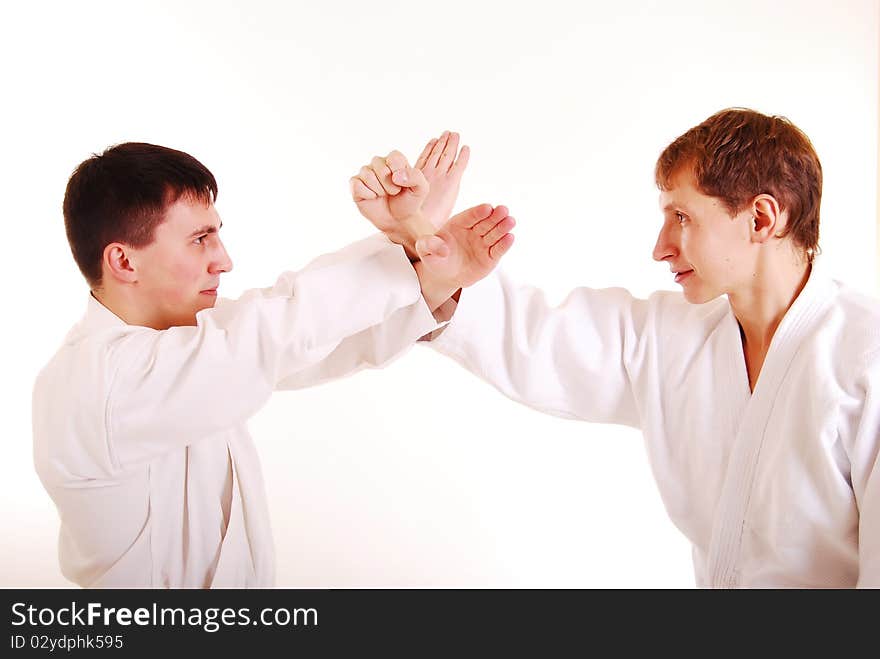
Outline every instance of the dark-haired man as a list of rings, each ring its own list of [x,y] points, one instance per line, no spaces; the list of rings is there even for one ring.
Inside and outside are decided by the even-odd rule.
[[[817,257],[822,176],[819,160],[807,136],[788,120],[742,109],[720,111],[666,147],[655,168],[663,220],[652,257],[667,264],[684,293],[658,292],[643,301],[620,289],[575,288],[560,306],[551,307],[538,289],[516,285],[500,273],[463,292],[451,321],[431,344],[515,400],[551,414],[588,421],[623,424],[641,429],[660,492],[671,519],[692,543],[697,585],[719,587],[880,587],[880,304],[829,278]]]
[[[276,390],[302,387],[386,363],[438,324],[432,312],[457,289],[487,275],[510,245],[508,237],[500,245],[486,244],[484,227],[503,223],[507,211],[484,204],[455,216],[416,253],[426,259],[412,263],[399,246],[378,235],[316,260],[300,271],[283,273],[273,287],[246,292],[239,300],[217,300],[220,277],[233,266],[220,237],[221,221],[214,207],[218,185],[209,170],[188,154],[156,145],[129,143],[116,146],[81,163],[68,182],[63,213],[72,253],[91,290],[86,313],[36,380],[33,397],[34,452],[37,471],[62,518],[59,551],[62,573],[77,585],[95,587],[267,587],[274,583],[274,553],[259,459],[244,424]],[[436,214],[452,207],[464,163],[436,179],[430,204],[426,179],[395,152],[366,168],[384,193],[370,205],[370,217],[411,227],[410,242],[446,220]]]

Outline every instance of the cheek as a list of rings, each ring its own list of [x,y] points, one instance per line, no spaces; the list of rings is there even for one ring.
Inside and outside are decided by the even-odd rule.
[[[161,297],[168,303],[173,304],[190,300],[199,291],[195,290],[201,282],[201,270],[198,265],[186,260],[177,260],[169,263],[159,284]]]
[[[202,269],[199,264],[187,261],[177,262],[172,271],[174,278],[182,285],[186,285],[192,283],[197,283],[201,277]]]
[[[724,240],[720,237],[702,229],[695,227],[682,233],[682,249],[686,251],[689,257],[701,261],[705,265],[711,265],[718,262],[719,258],[723,258],[724,244]]]
[[[705,250],[700,234],[696,229],[690,227],[681,231],[681,237],[679,242],[681,251],[692,265],[697,265],[701,256]]]

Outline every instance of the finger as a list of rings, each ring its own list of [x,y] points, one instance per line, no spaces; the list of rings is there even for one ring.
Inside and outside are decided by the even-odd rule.
[[[508,233],[514,228],[516,223],[513,217],[508,216],[504,218],[498,223],[487,233],[483,237],[484,244],[491,246],[498,242],[504,235]]]
[[[432,257],[445,258],[449,255],[450,249],[443,239],[435,235],[418,238],[415,244],[416,253],[423,259]]]
[[[415,167],[419,169],[423,169],[426,162],[430,153],[437,141],[437,138],[432,138],[426,145],[416,161]]]
[[[493,211],[493,207],[489,204],[481,204],[461,212],[451,218],[449,222],[461,227],[472,229],[475,225],[489,217]]]
[[[438,169],[443,173],[448,172],[457,155],[460,137],[457,132],[453,132],[448,135],[447,143],[442,152],[438,162]]]
[[[466,145],[461,147],[458,157],[450,170],[451,173],[455,175],[461,176],[466,168],[469,160],[470,151],[469,147]]]
[[[349,180],[352,197],[356,202],[367,200],[375,199],[377,198],[377,194],[364,184],[362,180],[357,177],[353,177]]]
[[[400,192],[400,188],[392,182],[391,177],[392,172],[386,163],[385,158],[377,156],[372,159],[370,166],[384,190],[388,195],[393,196]]]
[[[410,167],[406,157],[399,151],[394,150],[386,157],[385,161],[391,172],[391,182],[400,187],[409,189],[417,195],[426,195],[428,191],[428,183],[421,171]]]
[[[385,157],[385,164],[388,166],[392,173],[399,170],[404,169],[409,166],[409,164],[405,156],[398,150],[394,150]]]
[[[359,172],[358,177],[364,184],[368,188],[378,197],[387,196],[385,191],[372,169],[367,166],[363,166]]]
[[[407,166],[406,168],[395,171],[392,176],[392,181],[402,188],[406,188],[412,191],[416,196],[427,196],[430,188],[428,181],[420,169],[414,168]]]
[[[507,253],[514,243],[514,234],[509,233],[505,235],[496,243],[489,248],[489,257],[497,261]]]
[[[487,234],[501,221],[508,216],[508,208],[502,205],[495,208],[489,216],[483,220],[475,224],[472,229],[481,236],[485,236]]]
[[[437,168],[439,160],[446,146],[449,135],[449,131],[444,131],[438,139],[431,151],[426,162],[426,167],[431,168]]]

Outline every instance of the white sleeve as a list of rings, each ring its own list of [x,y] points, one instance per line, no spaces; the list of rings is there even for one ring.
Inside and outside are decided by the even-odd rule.
[[[859,551],[859,570],[858,587],[880,588],[880,355],[875,354],[864,361],[868,366],[862,379],[857,399],[860,403],[843,415],[845,427],[853,428],[846,441],[850,462],[852,488],[859,513],[858,543]]]
[[[432,331],[438,325],[421,297],[418,303],[403,307],[393,312],[383,321],[344,339],[325,357],[286,376],[276,384],[276,390],[291,390],[313,386],[355,373],[366,368],[381,368],[410,349],[427,328]]]
[[[504,273],[498,273],[463,291],[449,323],[442,331],[434,334],[428,345],[447,355],[515,401],[556,416],[639,427],[640,421],[633,388],[634,370],[641,363],[643,348],[640,341],[648,312],[648,301],[635,299],[624,289],[574,289],[559,306],[551,307],[540,289],[513,284]]]
[[[437,325],[422,297],[418,280],[402,249],[377,236],[316,260],[297,273],[284,273],[273,288],[250,291],[240,298],[197,313],[197,325],[159,331],[142,328],[125,332],[112,345],[110,357],[112,377],[106,412],[107,433],[113,462],[118,466],[147,460],[158,454],[191,443],[244,422],[266,402],[274,389],[294,381],[300,387],[357,369],[363,364],[379,364]],[[321,371],[320,364],[342,346],[350,346],[349,338],[357,336],[357,349],[343,347],[344,359],[336,358],[330,372]],[[398,333],[390,338],[374,329],[391,318]],[[383,337],[377,346],[368,345],[372,336]]]

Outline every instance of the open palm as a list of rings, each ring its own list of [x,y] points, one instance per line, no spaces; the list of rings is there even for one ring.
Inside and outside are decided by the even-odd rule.
[[[515,226],[515,219],[508,215],[508,209],[502,205],[494,208],[487,203],[462,212],[453,217],[433,236],[421,238],[416,244],[416,250],[424,265],[432,274],[461,288],[469,286],[486,277],[496,266],[500,258],[509,250],[513,243],[513,235],[508,232]]]

